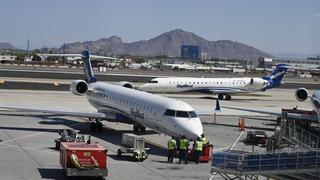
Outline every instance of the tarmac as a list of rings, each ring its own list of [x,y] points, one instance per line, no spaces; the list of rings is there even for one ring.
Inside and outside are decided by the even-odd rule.
[[[29,86],[36,85],[38,90],[68,90],[68,85],[72,79],[83,79],[83,68],[79,67],[74,67],[70,68],[67,66],[58,67],[41,65],[43,66],[29,64],[27,65],[21,64],[20,66],[7,64],[0,66],[0,82],[5,82],[0,84],[0,89],[19,89],[16,87],[26,87],[23,89],[33,89]],[[114,82],[127,81],[137,83],[145,83],[156,77],[206,77],[210,78],[243,77],[259,77],[267,75],[262,73],[256,74],[237,74],[222,72],[211,73],[198,71],[163,71],[141,70],[113,69],[109,69],[104,72],[99,72],[98,68],[94,68],[95,77],[100,81]],[[316,77],[312,78],[306,78],[290,77],[288,73],[283,81],[283,83],[279,88],[295,88],[304,87],[310,89],[317,89],[320,84]],[[52,82],[60,85],[58,86],[52,84]]]
[[[71,128],[78,130],[83,134],[89,134],[87,119],[63,116],[53,116],[33,113],[1,112],[0,131],[0,171],[1,179],[11,179],[15,180],[24,179],[55,179],[60,180],[67,179],[59,164],[59,152],[54,149],[54,139],[59,137],[57,133],[58,129]],[[109,175],[106,179],[118,180],[129,179],[175,180],[186,179],[197,179],[206,180],[210,179],[210,163],[201,163],[197,165],[192,162],[186,165],[177,163],[179,159],[175,159],[173,164],[167,163],[166,151],[165,146],[169,137],[147,129],[144,136],[148,142],[147,147],[151,148],[148,159],[142,162],[136,162],[129,156],[118,157],[116,153],[121,141],[121,133],[132,132],[132,125],[104,122],[103,134],[92,134],[92,142],[98,142],[108,149],[108,163]],[[274,117],[225,109],[218,113],[214,124],[213,111],[215,104],[215,96],[196,94],[162,94],[169,97],[178,98],[190,104],[198,113],[203,124],[205,135],[213,145],[215,151],[232,146],[241,133],[237,126],[239,117],[244,117],[246,126],[259,129],[264,128],[272,130]],[[95,110],[87,101],[85,96],[77,96],[65,91],[44,91],[22,90],[0,90],[0,106],[11,106],[72,111],[91,112]],[[263,93],[234,96],[232,101],[220,101],[221,105],[253,109],[259,109],[280,112],[282,108],[291,108],[297,106],[304,109],[311,110],[311,104],[307,102],[299,102],[295,100],[294,89],[273,89]],[[239,150],[249,151],[253,148],[240,142],[234,147]],[[254,151],[261,151],[260,147],[255,147]],[[267,131],[267,135],[272,135],[273,131]]]

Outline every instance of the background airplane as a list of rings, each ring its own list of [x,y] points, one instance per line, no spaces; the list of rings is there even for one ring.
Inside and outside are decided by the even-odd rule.
[[[203,78],[181,77],[157,78],[153,79],[149,82],[140,87],[141,90],[149,92],[158,93],[166,93],[183,92],[192,91],[206,93],[214,94],[218,94],[218,99],[223,99],[224,95],[226,100],[231,100],[231,95],[239,93],[248,93],[260,91],[264,91],[267,89],[273,88],[281,85],[281,81],[283,78],[287,70],[287,65],[283,64],[279,64],[271,74],[265,77],[257,78],[250,78],[246,77],[240,78]]]
[[[81,56],[84,62],[85,80],[72,80],[70,87],[70,91],[76,95],[86,95],[89,103],[97,109],[97,112],[71,112],[43,109],[36,109],[17,107],[0,107],[0,108],[10,110],[28,112],[33,112],[48,113],[56,115],[61,115],[85,117],[96,120],[91,123],[91,130],[94,131],[95,129],[102,130],[102,124],[100,121],[105,119],[111,121],[130,123],[134,124],[134,132],[144,132],[146,126],[157,131],[172,136],[177,137],[184,135],[190,139],[195,139],[203,133],[203,128],[200,119],[191,106],[182,101],[132,89],[124,85],[113,85],[108,83],[98,82],[94,76],[91,64],[90,57],[101,58],[98,56],[91,56],[88,51],[83,51],[82,54],[72,54],[72,56]],[[49,56],[57,56],[52,54]],[[58,56],[62,56],[60,53]]]
[[[289,119],[291,118],[292,119],[303,120],[313,122],[320,123],[320,90],[316,91],[314,94],[310,95],[306,88],[300,88],[296,90],[295,95],[296,99],[299,101],[304,101],[310,98],[314,113],[310,114],[302,114],[294,113],[290,112],[287,114]],[[240,108],[224,106],[221,106],[222,107],[224,108],[237,110],[251,112],[265,114],[277,116],[281,116],[281,112],[274,112],[261,110],[249,109]],[[220,109],[220,106],[218,99],[215,107]]]

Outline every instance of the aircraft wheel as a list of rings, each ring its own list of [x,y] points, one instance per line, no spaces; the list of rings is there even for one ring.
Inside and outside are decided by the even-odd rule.
[[[121,149],[118,149],[117,151],[117,155],[120,156],[122,155]]]
[[[231,95],[226,95],[225,99],[226,97],[226,100],[231,100]]]
[[[140,128],[140,132],[143,133],[145,132],[146,128],[147,127],[143,127],[145,126],[140,125],[141,127]]]
[[[222,94],[218,94],[218,99],[221,100],[223,99],[224,95]]]
[[[56,150],[60,150],[60,142],[56,142],[55,147]]]
[[[135,122],[133,126],[133,130],[136,134],[137,132],[138,134],[139,130],[138,126]]]
[[[90,130],[93,134],[95,132],[96,128],[96,123],[95,122],[91,122],[90,126]]]
[[[100,134],[102,132],[102,128],[103,126],[101,122],[97,122],[96,124],[97,126],[97,130]]]

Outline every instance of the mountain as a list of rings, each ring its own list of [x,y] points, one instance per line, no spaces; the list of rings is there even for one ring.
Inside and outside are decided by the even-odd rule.
[[[5,42],[0,42],[0,49],[16,49],[14,46],[9,43]]]
[[[200,45],[202,53],[206,51],[207,57],[224,58],[247,59],[258,59],[258,57],[272,57],[272,56],[262,51],[244,44],[238,42],[234,42],[229,40],[209,41],[193,33],[185,31],[180,29],[175,29],[177,30],[170,31],[148,40],[137,41],[130,43],[126,43],[122,42],[121,37],[113,36],[109,38],[103,38],[96,41],[77,42],[73,43],[65,44],[65,53],[78,53],[85,49],[89,49],[93,53],[113,55],[119,55],[124,54],[135,55],[150,56],[165,55],[173,57],[180,57],[181,45]],[[62,50],[63,46],[59,48]]]

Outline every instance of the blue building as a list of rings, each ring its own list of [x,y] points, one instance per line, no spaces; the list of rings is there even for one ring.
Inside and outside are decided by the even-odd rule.
[[[190,45],[182,45],[181,48],[181,58],[186,59],[196,60],[200,60],[201,53],[200,46]]]

